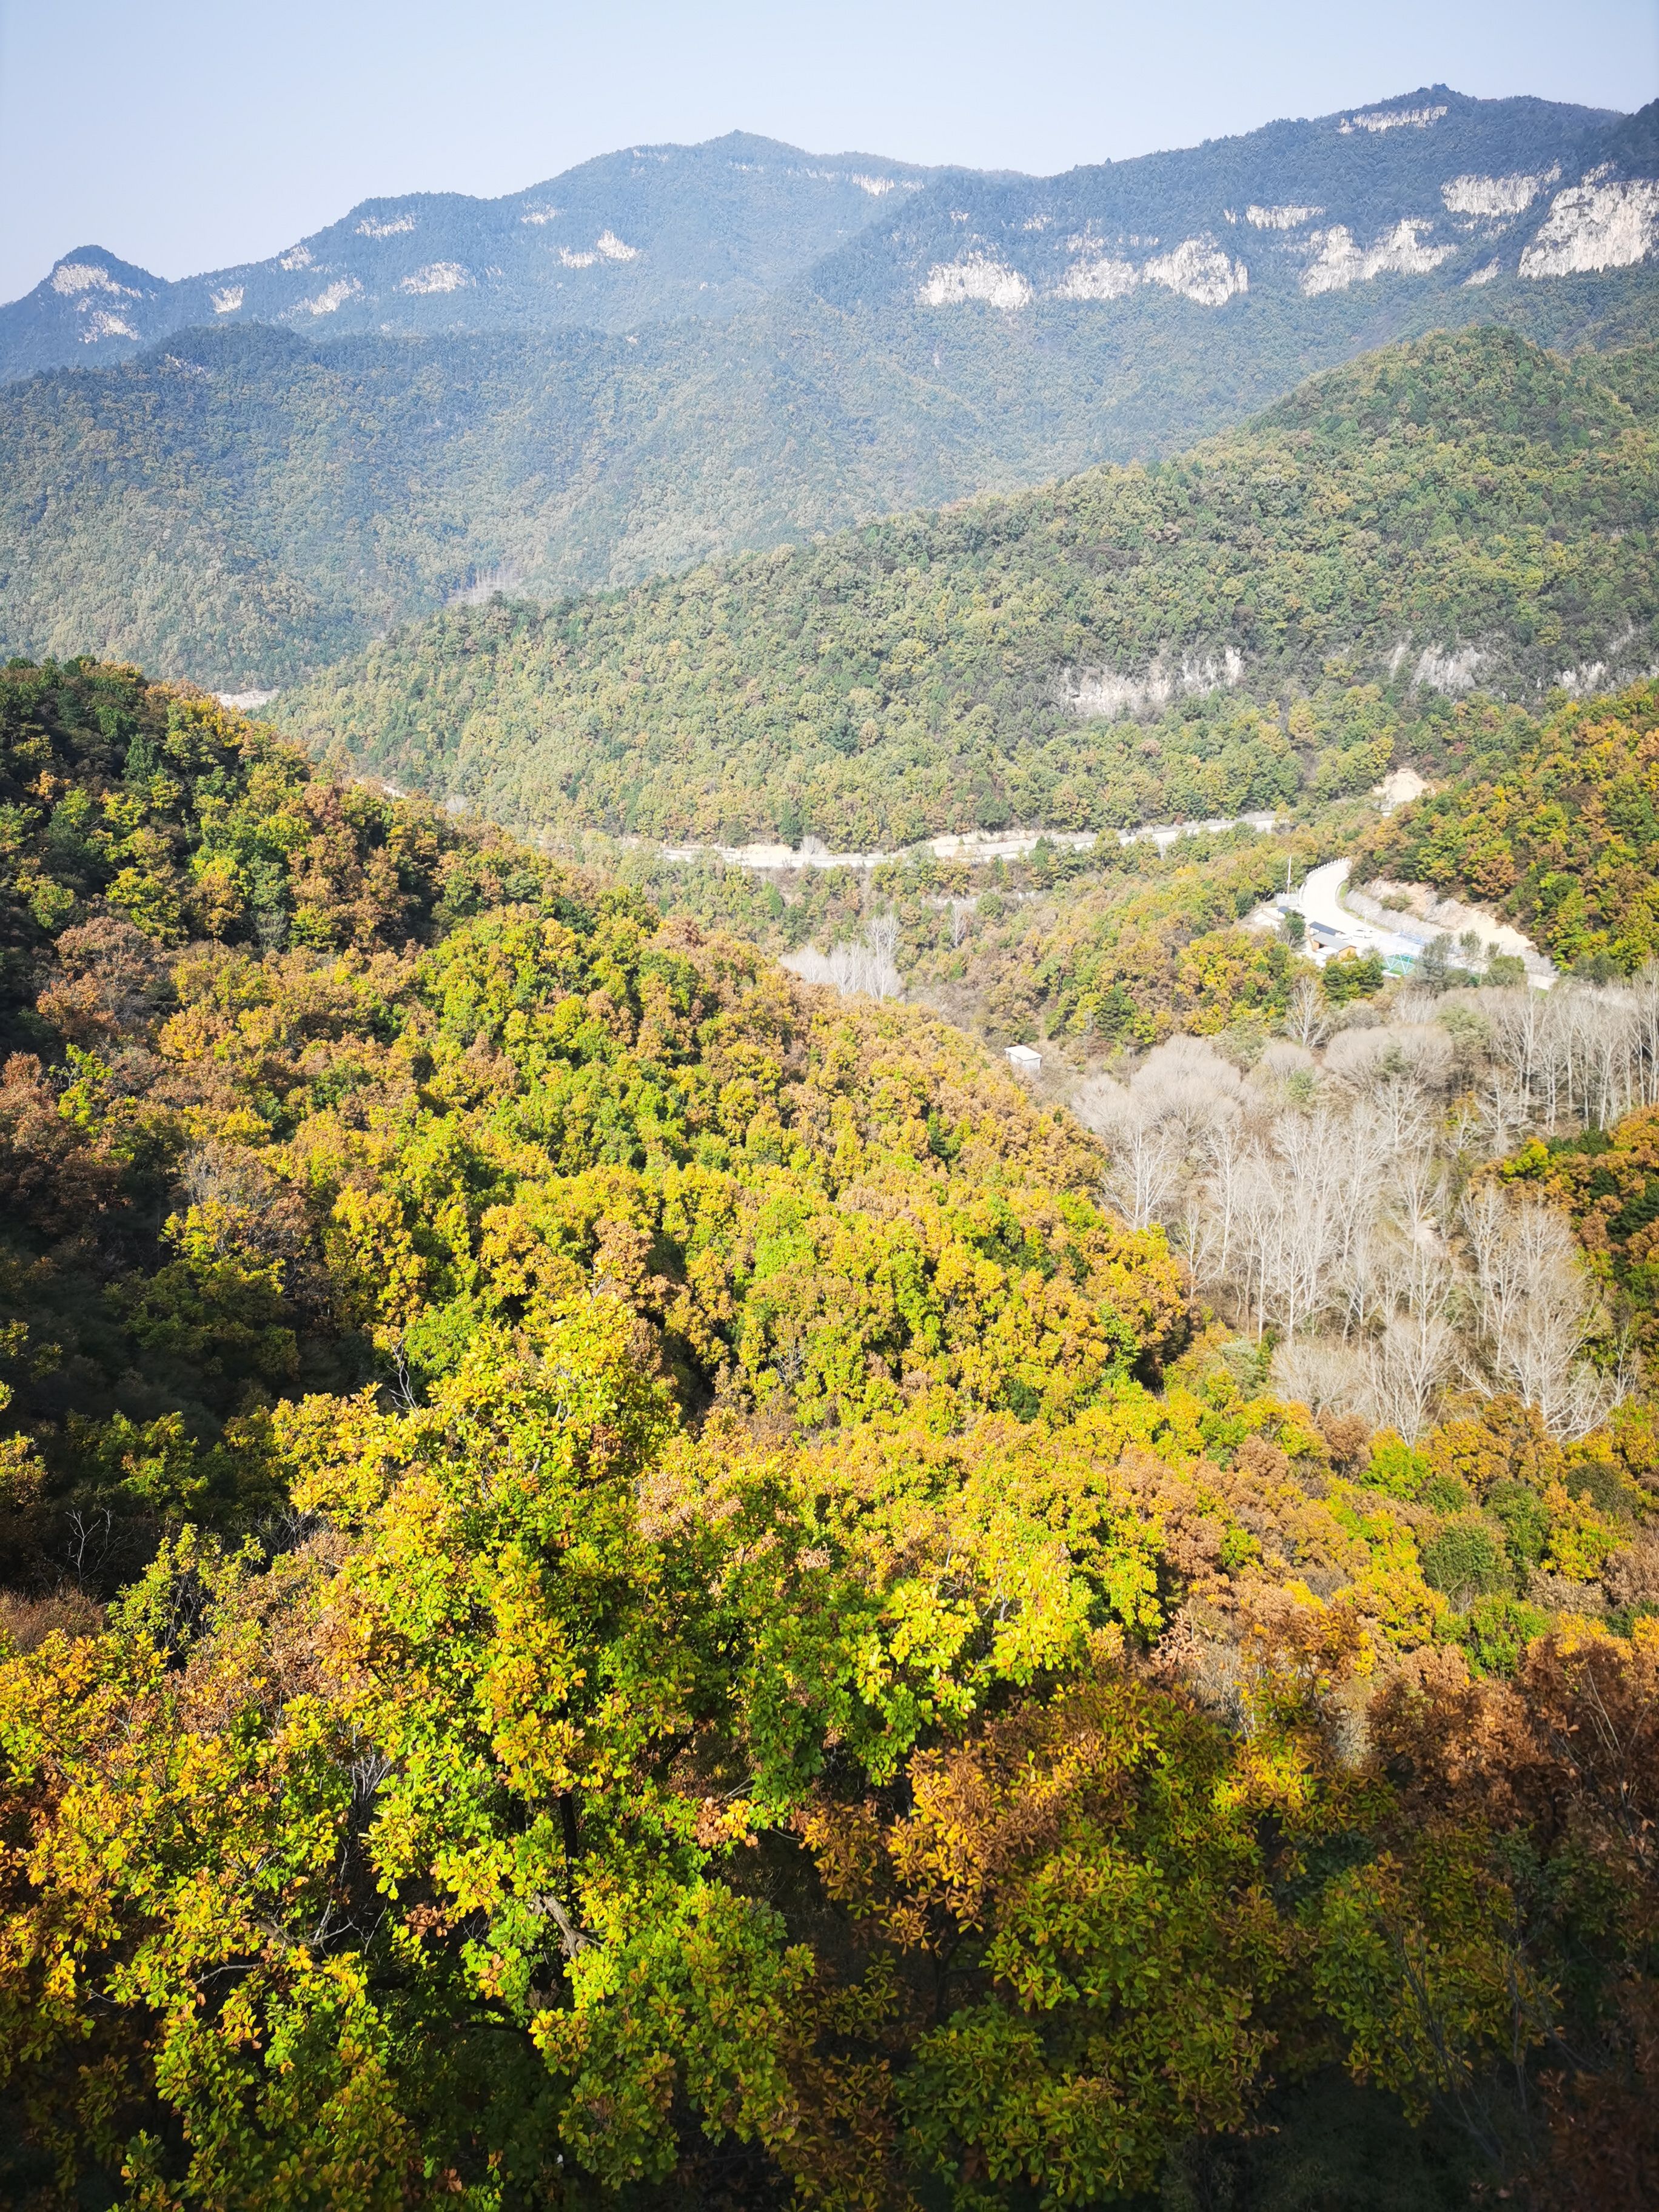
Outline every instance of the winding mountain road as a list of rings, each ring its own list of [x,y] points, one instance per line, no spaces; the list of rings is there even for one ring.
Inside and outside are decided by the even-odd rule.
[[[1321,930],[1343,937],[1364,952],[1378,951],[1385,960],[1392,958],[1415,961],[1423,948],[1418,939],[1375,927],[1348,911],[1340,900],[1340,891],[1351,871],[1352,860],[1346,857],[1323,864],[1309,873],[1301,888],[1298,905],[1307,921]]]

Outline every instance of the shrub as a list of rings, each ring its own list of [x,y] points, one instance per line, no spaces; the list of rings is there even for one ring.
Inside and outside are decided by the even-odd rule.
[[[1456,1623],[1456,1633],[1474,1672],[1512,1676],[1527,1644],[1547,1631],[1550,1618],[1538,1607],[1510,1595],[1496,1594],[1476,1598]]]
[[[1468,1603],[1478,1596],[1513,1589],[1511,1571],[1500,1542],[1482,1522],[1472,1518],[1449,1522],[1422,1550],[1423,1574],[1429,1585],[1457,1602]]]

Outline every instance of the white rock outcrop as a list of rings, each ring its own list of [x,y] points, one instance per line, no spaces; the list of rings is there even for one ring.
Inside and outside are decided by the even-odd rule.
[[[899,179],[866,173],[807,167],[803,168],[790,168],[786,173],[833,184],[849,184],[875,198],[880,198],[896,191],[915,191],[921,189],[921,180],[910,179]],[[734,162],[730,166],[740,171],[760,173],[764,165]]]
[[[215,313],[222,315],[238,312],[241,307],[245,295],[245,288],[240,285],[225,287],[210,294],[210,297]]]
[[[1487,176],[1465,173],[1442,185],[1441,192],[1445,209],[1451,214],[1487,219],[1508,218],[1523,213],[1542,190],[1559,179],[1559,165],[1544,173]]]
[[[1005,313],[1017,312],[1028,305],[1032,298],[1032,286],[1018,270],[977,252],[949,264],[934,264],[917,295],[921,303],[936,307],[979,301]]]
[[[570,269],[587,268],[595,265],[600,257],[594,252],[574,251],[562,246],[559,249],[559,258],[562,265]]]
[[[1161,286],[1200,305],[1221,307],[1231,297],[1249,291],[1248,269],[1242,260],[1230,259],[1210,236],[1185,240],[1169,253],[1149,259],[1142,272],[1143,281]]]
[[[1139,266],[1120,255],[1091,250],[1071,264],[1053,290],[1052,297],[1070,301],[1097,301],[1120,300],[1143,284],[1156,284],[1201,305],[1217,307],[1249,289],[1249,270],[1243,261],[1231,258],[1209,235],[1183,240],[1169,252],[1153,257]],[[1092,240],[1073,240],[1072,244],[1091,247]]]
[[[622,263],[629,262],[639,257],[640,249],[623,242],[608,228],[600,234],[595,243],[595,250],[598,255],[609,261]]]
[[[1428,274],[1456,251],[1454,246],[1425,244],[1424,235],[1434,228],[1428,219],[1405,218],[1368,248],[1359,247],[1347,227],[1340,225],[1313,233],[1308,242],[1311,258],[1301,277],[1299,285],[1305,296],[1315,296],[1386,274]]]
[[[1659,672],[1659,665],[1648,658],[1651,647],[1632,622],[1605,641],[1604,657],[1558,672],[1555,684],[1571,696],[1580,697],[1624,688],[1632,683],[1651,680]]]
[[[1477,270],[1463,281],[1465,288],[1481,288],[1495,280],[1502,274],[1500,264],[1496,259]]]
[[[1243,680],[1246,665],[1238,652],[1229,645],[1219,656],[1187,653],[1173,663],[1159,653],[1141,675],[1124,674],[1107,669],[1079,669],[1062,677],[1060,690],[1060,702],[1080,719],[1116,719],[1163,708],[1177,696],[1235,688]]]
[[[1452,696],[1472,689],[1478,680],[1479,673],[1489,656],[1472,645],[1443,650],[1431,646],[1424,650],[1417,662],[1413,679],[1419,686]]]
[[[316,295],[299,302],[288,312],[294,314],[307,313],[318,316],[334,313],[348,300],[362,293],[362,286],[355,276],[337,279]]]
[[[521,214],[520,219],[521,225],[544,226],[556,220],[561,211],[557,208],[545,207],[526,211]]]
[[[52,289],[61,296],[71,296],[95,291],[123,297],[138,297],[137,292],[117,283],[106,270],[98,264],[64,261],[58,264],[52,272],[51,282]]]
[[[1520,273],[1529,279],[1558,276],[1632,265],[1647,257],[1659,240],[1659,180],[1588,181],[1557,194],[1544,223],[1521,256]]]
[[[1429,787],[1419,773],[1410,764],[1403,764],[1386,775],[1380,783],[1372,787],[1372,796],[1376,797],[1383,812],[1392,811],[1401,805],[1411,803],[1424,794]]]
[[[1338,128],[1343,135],[1350,135],[1357,130],[1375,134],[1401,127],[1426,128],[1449,112],[1444,104],[1432,106],[1406,109],[1382,109],[1358,112],[1342,121]]]
[[[1608,671],[1605,662],[1598,660],[1583,665],[1559,672],[1556,679],[1558,686],[1572,696],[1587,696],[1605,689]]]
[[[313,257],[308,247],[302,243],[296,246],[278,258],[278,265],[286,271],[293,272],[311,267]]]
[[[470,286],[474,281],[465,265],[451,262],[439,262],[424,265],[401,281],[399,289],[411,295],[434,295],[451,293]]]
[[[106,309],[96,309],[89,314],[80,333],[82,343],[94,343],[106,338],[116,337],[136,339],[140,334],[119,315]]]
[[[1247,206],[1244,211],[1245,220],[1255,228],[1266,230],[1284,231],[1298,228],[1323,213],[1322,207],[1310,205],[1262,206],[1253,204]]]
[[[1140,270],[1134,264],[1119,257],[1103,255],[1092,259],[1079,260],[1071,265],[1054,291],[1057,298],[1078,301],[1109,301],[1122,298],[1135,289],[1140,281]]]
[[[412,213],[405,212],[393,218],[381,218],[365,216],[356,228],[357,235],[376,240],[412,232],[416,228],[416,218]]]

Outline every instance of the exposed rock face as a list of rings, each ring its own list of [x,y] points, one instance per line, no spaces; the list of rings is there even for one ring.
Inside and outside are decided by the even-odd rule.
[[[1491,656],[1472,645],[1443,650],[1430,646],[1420,653],[1414,670],[1414,680],[1419,686],[1451,696],[1473,690]]]
[[[452,261],[426,264],[403,280],[400,289],[410,294],[431,294],[453,292],[470,284],[473,280],[465,265]]]
[[[1114,252],[1090,253],[1073,263],[1047,295],[1062,301],[1099,301],[1123,299],[1144,284],[1156,285],[1200,305],[1218,307],[1249,289],[1249,270],[1243,261],[1228,257],[1212,234],[1186,239],[1172,250],[1139,264]],[[931,280],[923,295],[928,304],[942,304]],[[1016,278],[1017,271],[1003,270],[1003,278]],[[1031,296],[1029,285],[1019,305]],[[1073,240],[1086,248],[1092,240]]]
[[[1592,179],[1558,194],[1541,228],[1520,258],[1520,274],[1531,279],[1626,267],[1647,258],[1659,239],[1659,180],[1597,181]]]
[[[1283,231],[1298,228],[1325,212],[1322,206],[1311,205],[1262,206],[1253,204],[1247,206],[1244,211],[1246,221],[1255,228],[1274,231]]]
[[[1525,211],[1545,186],[1557,180],[1560,171],[1558,164],[1547,172],[1536,174],[1518,173],[1498,177],[1468,174],[1452,179],[1440,187],[1443,201],[1449,213],[1477,217],[1498,218],[1514,216]]]
[[[1425,235],[1434,228],[1431,220],[1411,217],[1401,221],[1369,247],[1361,249],[1344,225],[1314,233],[1309,243],[1312,257],[1301,279],[1301,289],[1307,296],[1346,289],[1356,282],[1368,281],[1383,274],[1424,275],[1436,269],[1457,251],[1451,244],[1429,245]]]
[[[1133,263],[1113,255],[1103,254],[1090,260],[1081,260],[1073,264],[1054,289],[1054,298],[1079,301],[1112,301],[1127,296],[1141,281],[1141,272]]]
[[[1158,284],[1200,305],[1219,306],[1249,289],[1248,270],[1242,260],[1231,260],[1218,248],[1212,237],[1186,240],[1172,252],[1148,261],[1142,272],[1143,282]]]
[[[1402,128],[1423,130],[1443,118],[1449,112],[1447,105],[1403,106],[1392,106],[1354,114],[1338,126],[1345,136],[1359,130],[1372,135]]]
[[[918,295],[923,304],[938,307],[976,301],[1007,313],[1029,305],[1033,291],[1028,280],[1016,270],[982,253],[971,253],[951,264],[933,265]]]
[[[1245,662],[1235,648],[1227,646],[1219,654],[1187,653],[1172,661],[1160,654],[1140,673],[1125,673],[1106,669],[1080,669],[1070,672],[1061,679],[1060,696],[1066,705],[1080,718],[1115,718],[1162,709],[1177,696],[1199,695],[1236,687],[1244,679]]]

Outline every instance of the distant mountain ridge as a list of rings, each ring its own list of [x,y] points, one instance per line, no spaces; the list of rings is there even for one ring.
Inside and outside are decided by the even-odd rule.
[[[1527,98],[1481,101],[1437,85],[1370,106],[1048,178],[921,167],[864,153],[824,156],[738,131],[699,145],[629,148],[494,201],[442,192],[371,199],[279,255],[167,283],[92,245],[68,252],[25,298],[0,307],[0,380],[58,365],[112,362],[189,325],[259,320],[331,334],[588,328],[617,332],[681,315],[722,320],[805,275],[831,303],[982,304],[1011,313],[1042,299],[1075,304],[1121,300],[1142,286],[1215,307],[1264,283],[1314,297],[1390,274],[1480,283],[1507,272],[1535,278],[1631,266],[1659,241],[1659,139],[1650,109],[1638,118]]]
[[[586,328],[619,332],[680,315],[723,320],[795,277],[866,224],[891,195],[920,190],[932,172],[862,153],[817,157],[772,140],[738,132],[697,146],[635,147],[591,161],[550,179],[492,201],[451,192],[367,199],[335,223],[270,258],[168,283],[90,245],[73,249],[26,297],[0,308],[0,380],[64,365],[110,364],[186,327],[264,321],[307,332],[419,335],[441,331]]]
[[[881,331],[898,367],[976,398],[1001,453],[1029,471],[1042,437],[1034,422],[1045,400],[1054,469],[1167,452],[1266,403],[1307,374],[1393,340],[1474,322],[1506,324],[1549,344],[1626,344],[1653,335],[1659,292],[1659,100],[1627,117],[1522,97],[1485,102],[1437,85],[1308,122],[1284,122],[1190,149],[1079,168],[1048,179],[957,173],[933,182],[812,269],[814,296]]]
[[[1528,99],[1479,102],[1436,86],[1373,106],[1050,179],[914,170],[871,156],[819,157],[740,136],[693,149],[635,149],[499,203],[441,196],[374,202],[240,282],[240,300],[202,328],[200,302],[235,271],[142,300],[144,314],[197,316],[151,343],[94,332],[109,314],[138,329],[143,273],[87,252],[0,316],[0,346],[112,365],[52,368],[10,387],[0,409],[0,651],[131,659],[231,692],[289,684],[398,623],[497,586],[544,599],[806,538],[860,520],[1177,450],[1267,405],[1311,373],[1435,328],[1501,324],[1557,349],[1639,344],[1659,326],[1659,103],[1626,118]]]
[[[1262,287],[1311,300],[1386,276],[1435,277],[1440,284],[1557,276],[1634,264],[1659,243],[1659,134],[1653,109],[1637,118],[1525,98],[1486,101],[1436,85],[1377,105],[1304,122],[1278,122],[1242,137],[1040,179],[959,175],[933,184],[896,211],[892,225],[866,230],[814,272],[818,289],[837,303],[904,299],[939,308],[978,301],[1012,313],[1043,301],[1072,304],[1122,300],[1146,288],[1215,309]]]

